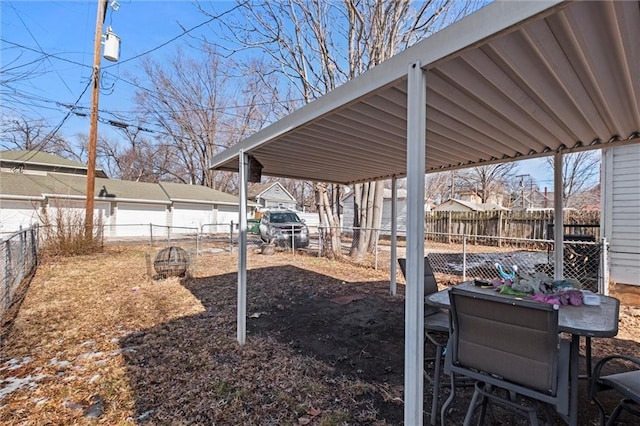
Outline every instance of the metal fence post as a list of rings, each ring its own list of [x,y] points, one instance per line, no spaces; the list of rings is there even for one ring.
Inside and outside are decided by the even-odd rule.
[[[11,278],[10,267],[11,263],[10,246],[10,239],[8,239],[4,242],[5,246],[5,281],[4,285],[5,289],[5,295],[4,299],[5,310],[9,308],[10,302]]]
[[[380,229],[374,231],[375,239],[375,246],[374,265],[374,269],[378,270],[378,245]]]
[[[233,237],[233,231],[234,223],[232,220],[230,223],[230,253],[233,253],[234,248]]]
[[[153,226],[150,222],[149,224],[150,232],[150,246],[153,246]]]
[[[467,249],[466,245],[467,241],[466,234],[462,234],[463,242],[463,266],[462,277],[463,281],[466,281],[466,265]]]
[[[604,295],[609,295],[609,263],[608,242],[606,238],[602,236],[601,240],[600,259],[600,270],[601,276],[598,283],[598,292]]]
[[[25,274],[27,266],[26,263],[26,234],[27,230],[21,230],[19,237],[19,271],[18,276],[16,282],[20,283],[26,274]]]

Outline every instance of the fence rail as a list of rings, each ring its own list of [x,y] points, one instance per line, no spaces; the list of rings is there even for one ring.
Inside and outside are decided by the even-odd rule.
[[[430,233],[437,233],[453,235],[483,235],[495,237],[541,239],[553,239],[553,229],[554,215],[552,211],[499,211],[477,212],[437,211],[425,213],[425,232]],[[597,241],[600,237],[599,232],[600,211],[586,212],[567,210],[564,215],[564,228],[566,234],[577,235],[589,235]]]
[[[553,240],[438,232],[426,232],[424,236],[425,244],[425,254],[430,258],[434,271],[453,283],[472,278],[491,279],[497,277],[495,263],[499,263],[508,268],[515,264],[523,274],[544,274],[553,278],[555,267],[554,244]],[[150,224],[120,225],[126,228],[136,227],[146,230],[144,237],[108,237],[113,232],[106,232],[106,228],[114,229],[114,225],[105,225],[99,234],[105,242],[145,244],[155,247],[177,245],[189,252],[190,256],[198,256],[205,252],[234,251],[238,241],[238,226],[232,222],[208,224],[197,227],[172,227]],[[317,234],[311,234],[307,250],[320,256],[325,255],[327,239],[334,234],[339,236],[341,254],[364,266],[385,269],[390,268],[391,242],[389,230],[358,228],[329,228],[319,226]],[[608,285],[608,243],[603,239],[596,239],[594,235],[578,232],[564,243],[563,271],[565,277],[578,279],[587,290],[606,292]],[[0,313],[4,314],[12,302],[12,298],[22,279],[33,271],[37,264],[38,228],[34,227],[13,234],[1,241],[0,254],[4,262],[0,276],[2,280],[0,298]],[[406,256],[405,250],[406,232],[400,230],[396,241],[398,258]],[[260,236],[249,235],[249,244],[261,245]],[[298,248],[294,239],[288,248],[294,251]]]
[[[508,269],[517,264],[522,275],[534,276],[543,274],[553,279],[555,271],[554,241],[546,239],[515,238],[480,235],[453,234],[433,232],[426,232],[424,236],[425,246],[425,255],[429,257],[433,270],[449,283],[458,283],[471,278],[477,278],[490,280],[498,276],[495,264],[499,263]],[[595,242],[592,236],[588,235],[563,242],[563,277],[578,279],[584,288],[596,292],[608,292],[608,243],[603,239]],[[325,247],[324,241],[331,235],[336,233],[340,234],[341,254],[350,258],[356,262],[374,268],[386,269],[390,267],[391,242],[386,230],[357,228],[331,228],[321,228],[318,237],[318,254],[323,256]],[[360,246],[359,238],[366,234],[369,230],[374,248],[365,256],[353,249]],[[398,231],[397,257],[406,257],[406,231]]]
[[[2,268],[0,272],[0,318],[2,318],[14,301],[14,298],[19,287],[23,280],[34,272],[37,266],[38,260],[38,227],[36,226],[16,232],[4,237],[0,242],[0,257],[3,261]]]

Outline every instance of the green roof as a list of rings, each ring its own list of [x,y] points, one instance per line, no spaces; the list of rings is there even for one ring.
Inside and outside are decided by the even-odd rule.
[[[158,184],[154,183],[128,181],[96,178],[94,189],[96,198],[101,196],[109,198],[133,200],[142,202],[146,201],[161,202],[169,203],[169,198]],[[78,176],[58,174],[52,175],[58,181],[84,194],[86,193],[86,178],[82,176]]]
[[[238,197],[227,193],[204,186],[198,185],[191,185],[175,183],[161,182],[159,185],[161,186],[172,201],[184,201],[210,203],[223,203],[238,204]]]
[[[18,173],[2,172],[0,175],[0,195],[7,196],[27,197],[31,199],[43,199],[43,192],[45,192],[47,188],[46,183],[49,179],[48,176],[36,175],[29,175]]]
[[[152,183],[96,178],[94,189],[96,199],[113,199],[118,201],[151,202],[168,204],[173,201],[208,204],[223,204],[238,205],[238,197],[233,195],[204,186],[173,183]],[[35,174],[25,173],[0,172],[0,197],[5,198],[20,197],[18,198],[42,199],[46,196],[57,197],[86,198],[86,176],[60,173]],[[250,201],[248,205],[257,205]]]
[[[43,164],[75,168],[86,169],[86,164],[77,161],[65,159],[56,155],[51,154],[39,151],[27,151],[22,150],[18,151],[4,151],[0,152],[0,159],[18,163],[26,163]]]

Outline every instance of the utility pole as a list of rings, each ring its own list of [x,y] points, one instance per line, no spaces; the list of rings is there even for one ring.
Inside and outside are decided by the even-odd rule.
[[[98,103],[99,95],[100,64],[101,58],[100,54],[102,37],[102,29],[105,17],[108,0],[97,0],[97,11],[96,26],[94,44],[94,57],[92,81],[92,96],[90,122],[88,149],[87,178],[85,220],[85,239],[89,240],[93,238],[93,223],[95,184],[96,155],[97,135]]]
[[[523,178],[529,176],[529,174],[524,174],[520,175],[516,175],[516,178],[520,178],[520,185],[519,183],[521,190],[521,205],[523,210],[527,209],[526,208],[525,201],[525,187]]]

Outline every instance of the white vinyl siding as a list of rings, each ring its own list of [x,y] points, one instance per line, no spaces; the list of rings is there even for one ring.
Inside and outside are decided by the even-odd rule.
[[[604,179],[603,218],[604,234],[610,245],[610,276],[611,280],[618,283],[640,285],[640,145],[631,145],[605,150],[603,163],[605,168]]]

